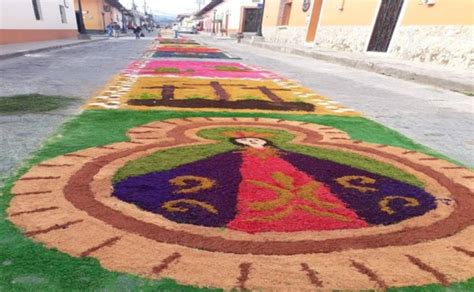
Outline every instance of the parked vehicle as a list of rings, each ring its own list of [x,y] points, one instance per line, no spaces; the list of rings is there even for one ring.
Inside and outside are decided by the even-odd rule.
[[[178,32],[181,33],[197,34],[197,30],[194,26],[190,27],[186,26],[181,26],[179,27],[178,28]]]

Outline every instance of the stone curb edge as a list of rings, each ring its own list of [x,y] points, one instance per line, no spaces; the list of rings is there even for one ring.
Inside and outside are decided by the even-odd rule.
[[[244,42],[247,44],[266,49],[277,50],[287,53],[308,57],[359,69],[376,73],[383,75],[427,85],[429,85],[462,93],[474,93],[474,83],[470,84],[442,78],[416,73],[412,71],[382,65],[371,62],[365,62],[344,57],[338,57],[318,52],[309,52],[304,50],[255,41],[254,42],[245,40]]]
[[[67,44],[50,46],[51,47],[45,47],[41,48],[22,51],[0,55],[0,60],[4,60],[17,57],[23,56],[27,54],[37,53],[42,52],[54,50],[63,48],[76,46],[86,44],[94,43],[96,42],[108,40],[108,38],[100,38],[102,39],[89,40],[85,40],[80,42]]]

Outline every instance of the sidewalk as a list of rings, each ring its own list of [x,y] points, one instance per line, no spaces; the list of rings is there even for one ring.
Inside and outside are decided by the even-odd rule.
[[[474,75],[472,71],[455,69],[428,64],[424,64],[384,57],[375,56],[357,53],[353,53],[332,51],[324,51],[302,46],[298,47],[290,46],[284,44],[272,43],[258,40],[242,39],[244,43],[274,51],[279,51],[312,58],[343,65],[376,73],[401,79],[434,86],[463,93],[474,94]]]
[[[92,36],[92,39],[88,40],[72,39],[64,39],[47,41],[33,42],[13,44],[4,45],[0,45],[0,60],[12,58],[29,54],[47,51],[62,48],[74,46],[107,40],[109,38],[102,36]]]

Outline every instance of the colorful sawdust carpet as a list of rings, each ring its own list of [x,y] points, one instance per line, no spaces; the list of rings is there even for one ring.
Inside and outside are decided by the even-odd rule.
[[[166,109],[183,110],[202,109],[207,111],[240,110],[273,112],[277,111],[284,112],[290,111],[302,114],[312,113],[321,114],[346,115],[354,116],[359,114],[353,110],[346,108],[339,103],[331,101],[292,81],[279,79],[230,79],[188,78],[156,77],[142,76],[139,72],[148,66],[146,62],[134,63],[126,75],[119,77],[102,95],[92,98],[88,104],[88,108],[92,109],[103,108],[110,109],[161,110]],[[241,72],[236,72],[227,71],[225,75],[229,76],[234,74],[238,76]],[[206,70],[209,63],[205,62],[198,71]]]
[[[471,171],[341,106],[315,94],[308,89],[263,70],[239,63],[152,61],[146,58],[132,63],[100,96],[93,98],[80,116],[68,123],[61,138],[51,141],[33,161],[37,164],[27,169],[7,188],[8,220],[20,228],[23,235],[75,258],[57,259],[59,252],[34,251],[41,260],[26,256],[37,245],[30,242],[5,247],[9,254],[21,254],[23,261],[5,265],[5,278],[18,277],[18,265],[41,274],[70,280],[65,282],[49,281],[44,287],[50,290],[65,288],[77,290],[106,285],[102,278],[115,276],[106,269],[156,280],[139,284],[155,288],[180,290],[201,287],[262,291],[342,290],[379,289],[437,283],[445,286],[474,277],[474,175]],[[97,260],[102,267],[79,268],[87,256]],[[24,240],[17,229],[0,225],[20,240]],[[81,270],[82,282],[76,279],[74,270]],[[458,287],[474,288],[469,282]],[[166,108],[182,108],[178,111],[165,111]],[[45,264],[53,267],[43,271]],[[162,73],[174,75],[156,77]]]
[[[161,52],[182,52],[201,53],[216,53],[223,52],[220,50],[215,48],[203,47],[175,47],[177,46],[172,47],[166,46],[164,46],[159,48],[160,53]]]
[[[161,44],[175,44],[188,45],[186,44],[193,45],[198,45],[199,43],[193,40],[184,38],[179,38],[175,39],[169,38],[159,38],[157,39],[160,45]]]
[[[184,58],[205,59],[241,59],[238,57],[232,56],[226,53],[220,52],[201,52],[185,51],[179,50],[181,51],[158,51],[154,53],[152,57],[155,58]]]
[[[241,63],[229,62],[223,62],[215,61],[211,62],[201,61],[179,61],[157,60],[148,60],[141,63],[132,63],[128,68],[124,70],[124,73],[131,73],[134,69],[138,68],[137,74],[142,75],[151,75],[173,77],[193,77],[212,78],[235,79],[282,79],[279,76],[269,71],[252,67]]]

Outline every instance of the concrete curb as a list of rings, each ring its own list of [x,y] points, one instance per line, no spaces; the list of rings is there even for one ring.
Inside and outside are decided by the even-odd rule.
[[[0,54],[0,60],[3,60],[18,57],[23,56],[27,54],[30,54],[42,52],[69,47],[71,47],[86,44],[94,43],[96,42],[108,40],[108,38],[101,38],[99,39],[89,40],[85,40],[80,42],[67,44],[50,46],[51,47],[46,47],[35,49],[21,51],[12,53],[4,54]]]
[[[262,42],[243,40],[246,43],[254,46],[271,50],[277,50],[283,52],[312,58],[333,63],[368,71],[396,78],[416,82],[422,84],[428,85],[463,93],[474,93],[474,82],[467,83],[425,74],[421,74],[416,72],[395,67],[388,64],[380,64],[368,61],[362,61],[357,59],[353,59],[343,56],[336,56],[315,51],[309,51]]]

